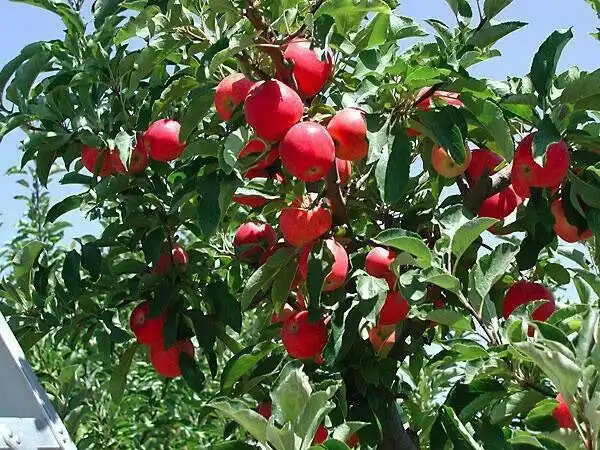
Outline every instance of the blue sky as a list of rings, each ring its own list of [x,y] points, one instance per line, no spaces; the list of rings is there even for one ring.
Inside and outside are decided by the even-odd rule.
[[[529,71],[532,57],[542,41],[555,29],[573,27],[575,37],[567,47],[561,60],[560,69],[575,65],[583,69],[594,69],[600,66],[600,42],[589,36],[600,25],[592,10],[584,0],[517,0],[496,19],[501,21],[518,20],[530,23],[527,27],[500,41],[498,47],[504,55],[474,67],[475,76],[502,79],[509,75],[523,75]],[[34,41],[62,38],[62,22],[53,14],[32,6],[2,0],[0,6],[0,65],[1,67],[18,53],[23,46]],[[4,175],[8,168],[19,163],[21,155],[18,146],[24,135],[14,131],[0,143],[0,202],[2,215],[0,219],[4,224],[0,229],[0,243],[10,239],[14,230],[13,226],[23,212],[21,203],[12,199],[21,190],[13,179]],[[419,19],[435,17],[451,23],[455,20],[444,0],[405,0],[400,9],[401,14]],[[90,224],[75,212],[66,217],[75,224],[74,234],[79,235],[97,231],[97,227]],[[68,192],[75,193],[77,188],[68,190],[61,186],[51,185],[51,193],[54,200],[60,199]]]

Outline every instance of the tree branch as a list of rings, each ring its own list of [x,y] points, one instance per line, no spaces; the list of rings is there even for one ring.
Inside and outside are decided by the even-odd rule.
[[[338,225],[347,224],[349,220],[347,213],[346,202],[341,192],[339,175],[335,161],[326,178],[326,194],[331,203],[334,223]]]
[[[484,200],[506,189],[511,183],[511,178],[512,162],[492,176],[481,176],[476,185],[472,188],[465,191],[464,180],[457,179],[457,183],[463,197],[465,206],[471,211],[475,213],[479,211],[480,207]]]
[[[383,436],[383,441],[378,448],[380,450],[417,450],[415,444],[405,429],[399,413],[396,401],[390,403],[388,409],[387,420],[384,425]]]

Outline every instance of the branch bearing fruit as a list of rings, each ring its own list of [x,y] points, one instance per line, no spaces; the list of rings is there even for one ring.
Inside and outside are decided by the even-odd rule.
[[[248,222],[240,226],[237,230],[234,237],[233,243],[237,256],[240,261],[252,264],[258,264],[263,258],[264,253],[277,242],[277,237],[276,232],[269,223]]]
[[[246,121],[254,130],[259,137],[265,140],[275,142],[281,140],[289,129],[301,120],[304,110],[304,106],[300,97],[292,88],[277,80],[269,80],[256,84],[250,91],[244,103],[244,110]]]
[[[490,217],[502,220],[509,216],[518,206],[522,202],[521,198],[517,196],[512,186],[508,186],[507,188],[487,198],[481,203],[478,215],[482,217]],[[487,149],[478,149],[472,151],[472,156],[471,161],[465,173],[468,182],[471,188],[474,188],[484,174],[492,175],[496,169],[504,160],[501,156]]]
[[[466,155],[465,160],[462,164],[457,164],[443,147],[434,147],[431,156],[431,162],[434,169],[437,173],[445,177],[450,178],[456,177],[465,172],[471,161],[472,153],[469,147],[465,148]]]
[[[281,336],[283,344],[286,350],[291,357],[297,359],[313,359],[319,356],[322,352],[326,345],[328,337],[325,322],[322,318],[315,322],[309,322],[309,312],[305,310],[297,313],[290,318],[283,324]]]
[[[187,254],[183,248],[179,245],[175,244],[169,253],[169,250],[163,252],[155,264],[155,266],[151,273],[161,275],[167,274],[172,265],[173,262],[175,266],[187,266],[189,258]]]
[[[390,291],[387,295],[383,306],[380,312],[379,317],[378,325],[395,325],[406,319],[410,308],[408,301],[397,291]]]
[[[180,354],[183,352],[187,353],[189,356],[194,357],[195,353],[193,343],[188,339],[177,342],[167,349],[165,349],[162,343],[150,347],[150,362],[158,373],[164,377],[169,378],[174,378],[181,375],[181,371],[179,363]]]
[[[130,316],[130,328],[135,335],[138,342],[149,346],[162,344],[164,337],[163,329],[166,318],[164,314],[154,317],[150,317],[151,304],[150,301],[144,301],[134,308]]]
[[[303,97],[311,98],[318,94],[323,88],[332,74],[333,66],[331,55],[326,55],[326,59],[322,60],[316,52],[311,47],[311,41],[301,38],[296,38],[288,44],[283,55],[285,60],[292,64],[292,74],[297,85],[298,91]]]
[[[279,219],[280,229],[286,242],[295,247],[301,247],[317,239],[331,229],[332,225],[332,214],[330,209],[324,207],[322,203],[318,203],[313,207],[310,206],[317,200],[317,194],[312,193],[302,197],[298,197],[289,207],[282,210]]]
[[[566,242],[573,243],[589,239],[593,236],[593,232],[589,229],[580,232],[578,228],[569,222],[565,214],[563,200],[559,198],[552,203],[551,207],[551,211],[555,219],[554,230],[557,235]]]
[[[348,274],[349,264],[348,254],[343,246],[332,237],[323,241],[333,256],[333,261],[331,270],[324,281],[323,291],[328,292],[335,290],[344,285]],[[302,248],[299,257],[298,271],[302,282],[308,278],[308,259],[314,244],[309,244]]]
[[[396,284],[396,276],[391,270],[390,266],[396,258],[397,255],[395,251],[380,247],[374,247],[367,255],[365,261],[365,271],[370,275],[377,278],[381,278],[385,279],[390,287],[391,288]]]
[[[150,157],[154,160],[162,162],[168,162],[176,159],[185,151],[186,144],[179,141],[180,125],[177,121],[169,119],[163,119],[153,122],[142,136],[143,145]]]
[[[315,122],[302,122],[293,126],[285,135],[279,146],[282,163],[289,173],[301,180],[307,182],[314,182],[322,179],[327,175],[334,163],[335,159],[335,147],[333,141],[327,131],[324,127]]]
[[[531,282],[524,280],[520,280],[513,284],[508,290],[505,296],[502,307],[503,316],[506,319],[520,306],[532,301],[541,300],[547,300],[533,311],[531,318],[538,321],[545,321],[551,316],[555,309],[555,300],[551,291],[545,286],[539,283]]]
[[[355,108],[346,108],[336,113],[327,126],[328,131],[335,143],[335,153],[338,158],[344,160],[357,161],[366,157],[368,153],[367,128],[367,124],[362,110]]]
[[[256,83],[249,79],[242,73],[232,73],[221,80],[216,89],[215,94],[214,102],[217,114],[221,120],[226,121],[230,120],[234,111],[239,105],[243,103],[250,90]]]

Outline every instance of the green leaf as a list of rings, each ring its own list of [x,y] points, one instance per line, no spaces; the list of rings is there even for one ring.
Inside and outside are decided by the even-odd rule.
[[[456,232],[451,238],[451,251],[456,257],[456,263],[457,265],[464,253],[473,242],[486,230],[499,221],[497,219],[481,217],[476,217],[465,224],[461,225]]]
[[[557,129],[552,120],[548,115],[544,115],[544,117],[540,123],[537,131],[535,135],[532,147],[532,152],[534,157],[539,163],[543,163],[543,158],[546,154],[547,148],[552,143],[560,141],[561,137],[560,133]]]
[[[512,160],[514,152],[514,143],[509,125],[500,108],[494,103],[488,100],[482,99],[478,99],[469,95],[460,96],[467,109],[474,115],[476,119],[492,138],[493,142],[486,142],[488,148],[501,155],[508,161]]]
[[[198,366],[194,358],[185,352],[181,352],[179,356],[179,364],[183,378],[191,389],[199,393],[203,391],[206,379],[204,374]]]
[[[230,399],[226,398],[219,401],[214,401],[209,404],[210,406],[228,418],[236,422],[253,436],[260,442],[264,444],[266,443],[266,434],[267,422],[265,418],[256,412],[247,408],[246,404],[237,399]]]
[[[587,109],[586,108],[590,101],[597,100],[597,97],[600,96],[600,69],[590,73],[583,73],[580,77],[575,79],[565,86],[560,99],[562,104],[575,104],[575,110]]]
[[[427,320],[443,325],[450,327],[457,330],[463,330],[465,331],[472,330],[472,327],[468,319],[462,314],[457,311],[452,310],[448,309],[436,309],[427,313]]]
[[[489,20],[493,19],[498,14],[509,5],[511,4],[513,0],[485,0],[484,7],[484,13],[485,17]]]
[[[349,32],[357,30],[367,13],[380,13],[389,14],[391,10],[387,3],[382,0],[329,0],[321,5],[315,14],[315,19],[325,14],[329,15],[334,19],[338,33],[346,36]]]
[[[214,101],[214,88],[211,86],[203,86],[193,90],[190,94],[190,102],[183,117],[180,133],[180,141],[187,141],[195,129],[208,113]]]
[[[450,441],[452,442],[455,449],[468,450],[468,449],[475,450],[484,450],[483,447],[478,444],[472,436],[472,434],[464,425],[451,407],[444,405],[441,408],[440,413],[443,427]]]
[[[585,317],[578,335],[576,352],[577,360],[583,365],[589,355],[594,343],[594,335],[599,326],[598,321],[599,317],[599,313],[598,309],[590,307]]]
[[[247,281],[240,299],[242,310],[246,310],[250,303],[259,292],[267,290],[272,284],[274,280],[278,275],[295,257],[295,253],[293,249],[289,248],[284,248],[278,250],[274,255],[269,258],[267,262],[254,272]]]
[[[308,257],[308,274],[306,282],[309,304],[309,311],[319,312],[321,296],[325,280],[327,276],[331,271],[333,256],[323,240],[313,245]]]
[[[202,179],[198,186],[198,192],[200,195],[197,205],[197,222],[203,234],[208,237],[212,236],[217,229],[220,220],[221,212],[219,204],[219,200],[220,184],[217,178],[216,174],[212,174]]]
[[[274,279],[271,291],[271,298],[275,311],[280,311],[285,304],[289,295],[293,281],[298,270],[298,263],[292,262],[283,267],[276,278]]]
[[[388,204],[392,204],[398,202],[402,197],[407,187],[409,176],[411,157],[411,143],[403,129],[396,125],[393,132],[393,143],[389,154],[384,151],[377,163],[375,171],[375,176],[382,201]]]
[[[535,406],[527,415],[525,419],[525,423],[530,430],[550,432],[556,430],[558,425],[556,420],[552,415],[558,403],[553,399],[544,399]]]
[[[25,3],[42,8],[59,15],[61,19],[69,31],[69,32],[83,35],[85,31],[85,26],[81,18],[77,12],[70,7],[68,3],[51,0],[10,0],[17,3]]]
[[[335,312],[330,324],[331,334],[328,344],[324,352],[325,359],[337,362],[341,361],[350,350],[357,337],[357,332],[360,322],[363,317],[361,305],[358,301],[354,303],[350,302],[350,307],[346,309],[341,307]]]
[[[242,441],[230,441],[222,443],[211,445],[211,450],[256,450],[255,446]]]
[[[183,75],[171,83],[167,88],[163,90],[159,99],[154,104],[152,113],[153,117],[160,117],[166,109],[167,109],[175,102],[179,101],[183,98],[186,98],[188,94],[192,89],[197,87],[199,83],[195,78],[187,75]]]
[[[97,280],[100,276],[101,272],[102,260],[102,254],[100,250],[97,246],[92,243],[87,243],[82,246],[81,253],[81,264],[83,268],[89,272],[93,280]]]
[[[142,248],[146,262],[150,264],[156,263],[163,252],[163,248],[162,248],[165,237],[165,232],[162,227],[158,227],[145,234],[142,241]]]
[[[357,292],[360,299],[366,300],[374,298],[382,294],[387,293],[389,288],[386,281],[382,279],[373,277],[369,275],[360,275],[357,280]]]
[[[491,46],[501,39],[509,34],[514,32],[528,24],[524,22],[507,22],[496,24],[492,24],[488,20],[481,29],[477,30],[467,42],[472,45],[478,47],[483,48]]]
[[[472,282],[469,283],[469,297],[474,307],[478,310],[480,304],[490,291],[493,285],[500,280],[514,261],[520,248],[510,243],[502,243],[495,248],[491,253],[480,258],[471,271]]]
[[[221,392],[226,393],[230,392],[238,380],[248,373],[262,360],[271,354],[271,353],[279,345],[271,341],[265,341],[253,346],[245,348],[242,352],[237,354],[228,361],[223,370],[221,377]]]
[[[469,0],[445,0],[448,4],[457,18],[462,19],[461,22],[464,23],[468,23],[472,17],[472,10],[468,1]]]
[[[580,197],[583,202],[595,209],[600,209],[600,187],[597,187],[590,183],[583,180],[575,175],[571,171],[568,174],[568,180],[572,183],[571,190],[571,196],[575,195]]]
[[[573,35],[571,29],[564,31],[554,31],[542,44],[534,57],[531,69],[530,78],[539,96],[540,101],[544,101],[549,94],[551,89],[553,76],[554,77],[558,62],[563,50],[568,42],[572,39]]]
[[[80,293],[81,289],[80,264],[80,255],[76,250],[72,250],[66,254],[63,265],[62,273],[62,277],[66,287],[70,292],[76,295]]]
[[[418,116],[421,122],[438,144],[445,149],[457,164],[463,164],[466,158],[465,143],[468,132],[467,123],[461,111],[453,106],[446,106],[438,110],[422,111],[418,111]]]
[[[0,71],[0,102],[2,101],[6,85],[13,75],[22,64],[30,58],[35,55],[49,50],[51,43],[43,42],[35,42],[24,47],[19,55],[8,62]]]
[[[538,402],[544,399],[544,396],[535,390],[524,390],[512,394],[501,399],[492,409],[490,415],[491,424],[499,424],[508,425],[515,416],[529,412]]]
[[[394,229],[392,228],[379,233],[374,239],[375,242],[409,253],[415,257],[420,268],[427,268],[431,266],[432,256],[430,249],[425,244],[422,239],[418,234],[399,229]]]
[[[130,370],[133,359],[140,346],[137,342],[133,342],[122,355],[118,365],[111,377],[108,386],[108,391],[111,397],[113,403],[118,405],[121,401],[123,396],[127,380],[127,376]]]
[[[135,136],[129,134],[125,131],[121,129],[115,138],[115,146],[118,151],[120,159],[124,167],[128,167],[131,155],[133,142]]]
[[[221,281],[215,281],[207,286],[205,292],[206,296],[212,300],[213,306],[217,316],[221,322],[230,326],[236,332],[241,332],[242,326],[242,319],[241,306],[239,302],[230,292],[226,284]]]
[[[271,395],[274,403],[280,409],[284,422],[296,422],[301,416],[309,401],[312,392],[312,388],[307,375],[300,369],[296,369],[288,372]]]
[[[81,195],[73,195],[66,198],[52,206],[48,211],[45,221],[50,223],[54,222],[57,218],[68,212],[77,208],[81,205],[83,199]]]
[[[433,267],[424,271],[423,272],[423,282],[430,283],[457,294],[461,293],[461,284],[458,278],[448,273],[442,271]]]

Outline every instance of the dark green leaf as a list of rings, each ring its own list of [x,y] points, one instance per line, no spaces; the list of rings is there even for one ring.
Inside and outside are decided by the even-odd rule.
[[[220,220],[221,213],[219,203],[220,182],[215,174],[211,174],[203,179],[198,186],[198,192],[200,195],[197,206],[197,219],[198,225],[203,233],[208,237],[213,235],[217,228]]]
[[[424,111],[418,111],[419,118],[424,126],[439,145],[445,149],[456,163],[460,164],[464,163],[466,157],[465,144],[468,130],[466,121],[461,111],[453,106],[446,106],[438,110]]]
[[[215,282],[210,284],[206,288],[206,296],[211,299],[217,316],[220,321],[230,326],[236,332],[241,332],[242,324],[241,306],[239,302],[229,291],[226,284],[222,282]]]
[[[440,412],[442,423],[448,437],[453,444],[455,449],[468,450],[483,450],[483,449],[472,436],[451,407],[444,405],[441,408]]]
[[[507,22],[496,24],[491,24],[488,20],[482,28],[476,31],[468,41],[468,43],[477,47],[484,47],[491,46],[504,37],[513,32],[518,30],[528,24],[524,22]]]
[[[411,157],[411,143],[403,129],[398,126],[394,130],[393,144],[389,153],[383,152],[376,166],[375,175],[382,201],[389,204],[395,203],[401,199],[407,187],[409,176]]]
[[[421,268],[426,268],[431,265],[432,257],[431,251],[425,244],[422,239],[418,234],[399,229],[388,229],[378,234],[374,239],[375,242],[403,251],[405,251],[415,256],[417,262]]]
[[[182,375],[188,386],[194,391],[199,393],[203,391],[206,379],[204,374],[198,366],[194,358],[185,352],[181,352],[179,356],[179,365],[181,369]]]
[[[92,279],[97,280],[100,276],[101,272],[102,260],[102,254],[99,248],[95,245],[91,243],[86,243],[88,244],[83,245],[81,251],[81,264],[83,268],[89,272]]]
[[[487,19],[490,20],[494,18],[497,15],[505,8],[512,3],[513,0],[485,0],[484,7],[484,14]]]
[[[66,254],[62,271],[62,277],[66,287],[70,292],[76,295],[80,293],[81,289],[80,266],[80,255],[76,250],[72,250]]]
[[[111,396],[112,402],[116,404],[120,403],[123,396],[127,380],[127,376],[129,372],[134,357],[137,351],[140,347],[138,343],[134,341],[122,355],[118,365],[111,377],[108,386],[108,391]]]
[[[73,195],[66,198],[52,206],[48,211],[46,218],[46,222],[52,223],[59,217],[68,212],[77,208],[82,204],[83,198],[79,195]]]
[[[221,392],[226,393],[232,389],[237,381],[254,369],[258,363],[271,354],[271,353],[279,345],[271,341],[267,341],[247,348],[230,359],[224,367],[221,377]]]
[[[558,61],[566,44],[572,39],[573,35],[571,29],[564,31],[554,31],[542,44],[534,57],[530,74],[531,80],[535,88],[539,95],[540,101],[544,101],[550,92],[552,81],[557,67]]]
[[[345,35],[350,32],[356,30],[360,26],[361,22],[368,13],[382,13],[389,14],[391,11],[389,6],[382,0],[331,0],[324,3],[316,12],[315,19],[324,14],[328,15],[334,18],[338,33]]]

